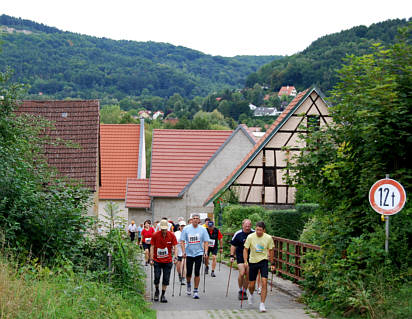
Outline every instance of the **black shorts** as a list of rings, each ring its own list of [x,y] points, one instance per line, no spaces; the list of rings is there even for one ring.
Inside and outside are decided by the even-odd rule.
[[[236,260],[237,264],[243,264],[244,262],[243,253],[241,254],[237,254],[236,252]]]
[[[212,254],[216,256],[218,251],[218,247],[216,246],[212,247],[209,247],[208,250],[207,255],[210,256],[208,255]]]
[[[144,250],[148,249],[150,253],[150,250],[151,244],[142,243],[143,247]]]
[[[263,260],[257,263],[249,263],[249,281],[256,281],[257,276],[260,269],[261,277],[264,278],[268,278],[268,260],[266,259]]]
[[[199,277],[200,275],[200,270],[202,262],[203,257],[201,254],[200,256],[192,257],[186,257],[186,267],[187,277],[191,277],[193,269],[193,264],[195,264],[195,277]]]
[[[179,258],[176,260],[181,261],[183,260],[183,257],[181,256],[176,257]]]
[[[154,262],[154,284],[157,285],[159,284],[162,271],[163,271],[162,285],[168,286],[169,285],[170,275],[173,264],[174,263],[159,263],[155,261]]]

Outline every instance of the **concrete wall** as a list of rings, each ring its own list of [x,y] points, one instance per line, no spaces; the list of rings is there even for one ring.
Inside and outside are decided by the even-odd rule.
[[[188,219],[188,216],[186,210],[186,202],[184,198],[167,198],[155,197],[152,201],[152,209],[154,213],[154,221],[159,220],[163,217],[167,217],[173,221],[177,221],[177,218],[181,216]]]
[[[152,213],[150,210],[142,208],[129,208],[128,211],[128,224],[130,224],[131,220],[134,220],[137,225],[142,224],[143,224],[145,220],[150,219],[151,221],[152,217]]]

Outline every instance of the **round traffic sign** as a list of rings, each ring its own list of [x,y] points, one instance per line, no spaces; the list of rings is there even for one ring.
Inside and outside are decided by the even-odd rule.
[[[399,212],[403,207],[406,201],[406,193],[402,185],[396,181],[392,179],[382,179],[374,183],[369,192],[369,201],[371,206],[374,210],[380,214],[387,215],[393,215]]]

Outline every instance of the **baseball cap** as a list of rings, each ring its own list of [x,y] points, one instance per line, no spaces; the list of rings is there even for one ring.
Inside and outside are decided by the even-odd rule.
[[[214,223],[213,221],[209,221],[208,224],[209,227],[211,227],[215,224]]]
[[[179,222],[179,225],[182,226],[186,226],[186,222],[183,220]]]
[[[160,229],[164,230],[167,229],[168,229],[168,221],[166,220],[161,220],[159,225]]]

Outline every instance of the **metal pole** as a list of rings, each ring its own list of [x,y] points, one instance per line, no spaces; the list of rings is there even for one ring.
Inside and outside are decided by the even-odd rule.
[[[389,249],[389,216],[385,216],[385,231],[386,235],[385,242],[385,252],[388,253]],[[386,179],[389,179],[389,174],[386,174]]]
[[[112,256],[110,252],[110,250],[107,255],[107,267],[108,265],[109,283],[111,280],[112,264]]]
[[[385,252],[388,253],[389,251],[389,216],[385,216],[385,231],[386,235],[385,242]]]

